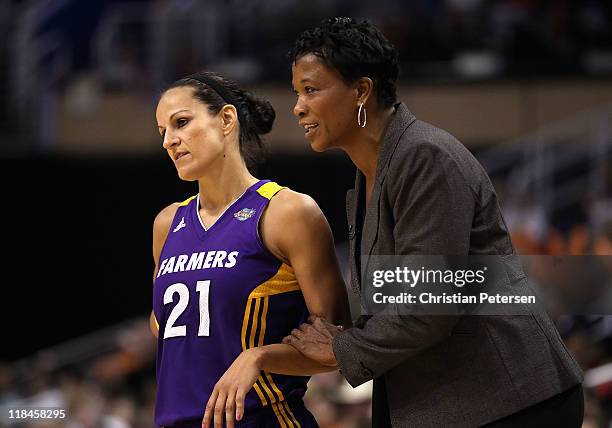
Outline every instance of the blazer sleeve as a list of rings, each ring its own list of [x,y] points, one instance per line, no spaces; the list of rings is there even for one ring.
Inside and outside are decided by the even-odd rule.
[[[381,204],[387,204],[394,217],[393,237],[396,255],[467,255],[474,212],[475,199],[468,183],[455,160],[449,155],[433,145],[420,145],[416,150],[392,161],[386,180],[386,201],[381,199]],[[364,319],[360,326],[335,335],[333,349],[343,375],[352,386],[357,386],[384,373],[409,358],[423,352],[449,336],[460,316],[416,316],[380,313]]]

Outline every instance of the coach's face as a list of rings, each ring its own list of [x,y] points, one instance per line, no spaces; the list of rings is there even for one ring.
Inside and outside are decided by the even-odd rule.
[[[207,106],[195,97],[193,88],[186,86],[169,89],[163,94],[158,104],[156,114],[158,128],[163,140],[163,146],[174,163],[181,179],[191,181],[196,180],[204,175],[213,166],[215,161],[223,157],[224,147],[224,141],[221,126],[221,118],[210,113]]]
[[[358,93],[356,85],[347,85],[338,71],[328,66],[316,55],[309,53],[298,58],[292,66],[292,82],[297,98],[293,113],[299,120],[299,125],[304,128],[306,137],[314,151],[322,151],[334,147],[341,147],[346,145],[351,141],[351,137],[358,129],[357,121],[358,99]]]

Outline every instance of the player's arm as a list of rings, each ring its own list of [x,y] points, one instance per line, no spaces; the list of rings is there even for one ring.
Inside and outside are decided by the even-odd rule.
[[[334,246],[331,230],[324,215],[314,200],[306,195],[285,189],[272,198],[262,220],[261,232],[264,243],[271,252],[292,266],[310,314],[322,317],[337,325],[351,327],[350,314],[346,287],[342,278]],[[262,369],[274,373],[293,375],[308,375],[337,369],[337,367],[322,365],[306,357],[290,345],[282,344],[261,346],[259,358]]]
[[[153,281],[155,280],[157,273],[160,254],[164,244],[173,219],[179,204],[178,203],[174,203],[161,210],[155,218],[153,228],[153,256],[154,262]],[[149,322],[150,329],[157,338],[159,327],[153,311],[151,311]]]
[[[351,324],[347,292],[340,270],[336,254],[331,230],[325,217],[315,201],[307,195],[284,189],[271,199],[268,208],[262,217],[261,232],[263,242],[270,251],[293,268],[310,314],[323,317],[335,324],[350,328]]]
[[[317,205],[310,197],[285,189],[272,198],[262,218],[260,231],[263,242],[272,253],[292,266],[309,310],[311,314],[322,316],[337,324],[347,327],[351,325],[346,287],[340,273],[338,262],[335,253],[331,231],[325,218]],[[304,356],[291,345],[278,343],[248,349],[242,352],[217,383],[206,406],[204,420],[206,426],[210,426],[210,420],[221,421],[224,413],[228,427],[234,427],[234,420],[241,420],[244,410],[244,399],[262,370],[273,373],[292,375],[309,375],[336,370],[337,367],[321,364]]]
[[[272,198],[261,220],[261,237],[264,244],[273,254],[292,266],[310,314],[322,317],[336,325],[351,327],[350,313],[346,288],[341,275],[334,247],[331,230],[323,214],[313,199],[306,195],[284,189]],[[256,374],[261,370],[284,375],[309,375],[336,370],[337,366],[325,365],[306,357],[291,345],[278,343],[252,348],[243,352],[226,373],[230,378],[230,371],[235,369],[236,376],[244,373],[248,366],[257,367]]]

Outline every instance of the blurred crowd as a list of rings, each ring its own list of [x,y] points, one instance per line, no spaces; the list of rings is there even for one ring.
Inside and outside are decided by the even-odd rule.
[[[0,411],[2,418],[0,425],[22,428],[154,428],[153,419],[156,389],[155,376],[155,339],[149,329],[148,321],[143,318],[134,321],[111,334],[113,349],[78,361],[62,361],[61,352],[47,350],[25,360],[0,364]],[[354,390],[338,373],[328,373],[312,377],[305,401],[322,428],[369,427],[371,388],[370,382]],[[30,419],[24,422],[16,418],[11,420],[6,419],[9,410],[33,408],[66,409],[67,418],[41,421]],[[86,338],[81,338],[82,343],[91,342]]]
[[[295,35],[293,22],[315,21],[322,16],[346,15],[348,9],[354,17],[366,17],[378,25],[399,50],[403,77],[425,79],[506,76],[520,76],[527,77],[549,75],[610,72],[612,55],[612,7],[609,2],[597,0],[582,1],[568,0],[425,0],[406,2],[396,0],[368,1],[340,1],[316,3],[324,12],[315,16],[310,6],[295,7],[299,2],[273,2],[266,8],[274,34],[280,34],[279,40],[292,40]],[[273,20],[291,8],[297,20]]]
[[[78,428],[93,427],[105,428],[152,427],[156,388],[155,379],[155,340],[149,329],[147,320],[143,318],[132,322],[109,334],[108,341],[112,346],[108,347],[91,341],[86,337],[78,340],[86,347],[90,347],[90,356],[75,360],[59,349],[49,349],[23,360],[0,365],[0,407],[3,417],[0,426],[50,428],[55,427]],[[31,407],[65,409],[67,418],[63,419],[37,421],[31,418],[24,422],[16,418],[11,420],[6,419],[7,411]]]
[[[608,315],[612,307],[612,200],[609,179],[601,196],[596,197],[593,191],[587,187],[581,188],[582,196],[573,203],[556,210],[548,209],[531,195],[517,190],[500,181],[495,183],[502,202],[502,211],[512,235],[513,242],[518,252],[523,256],[524,265],[529,265],[529,277],[545,302],[548,312],[555,321],[565,343],[587,375],[585,382],[585,417],[584,428],[600,428],[612,426],[612,371],[612,316]]]
[[[228,73],[242,81],[268,80],[285,82],[289,72],[286,55],[298,33],[331,16],[349,16],[368,19],[383,30],[399,51],[403,78],[438,79],[512,77],[536,77],[556,75],[612,74],[612,5],[604,0],[416,0],[408,2],[396,0],[342,0],[301,2],[297,0],[204,1],[142,0],[128,3],[123,0],[91,0],[86,4],[76,1],[48,1],[48,8],[28,10],[34,3],[11,0],[0,4],[0,26],[9,43],[0,46],[0,55],[8,61],[1,61],[6,66],[19,59],[20,50],[31,36],[40,36],[43,49],[33,61],[38,62],[47,79],[61,82],[85,71],[102,72],[110,83],[133,90],[147,83],[156,85],[153,67],[161,66],[168,81],[205,66]],[[7,71],[6,67],[0,67],[3,76]]]

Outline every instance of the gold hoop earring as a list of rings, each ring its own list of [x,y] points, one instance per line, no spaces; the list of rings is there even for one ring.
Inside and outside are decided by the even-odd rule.
[[[357,118],[358,127],[365,128],[367,121],[367,114],[364,105],[363,101],[359,106]],[[363,110],[363,123],[361,120],[361,114]]]

